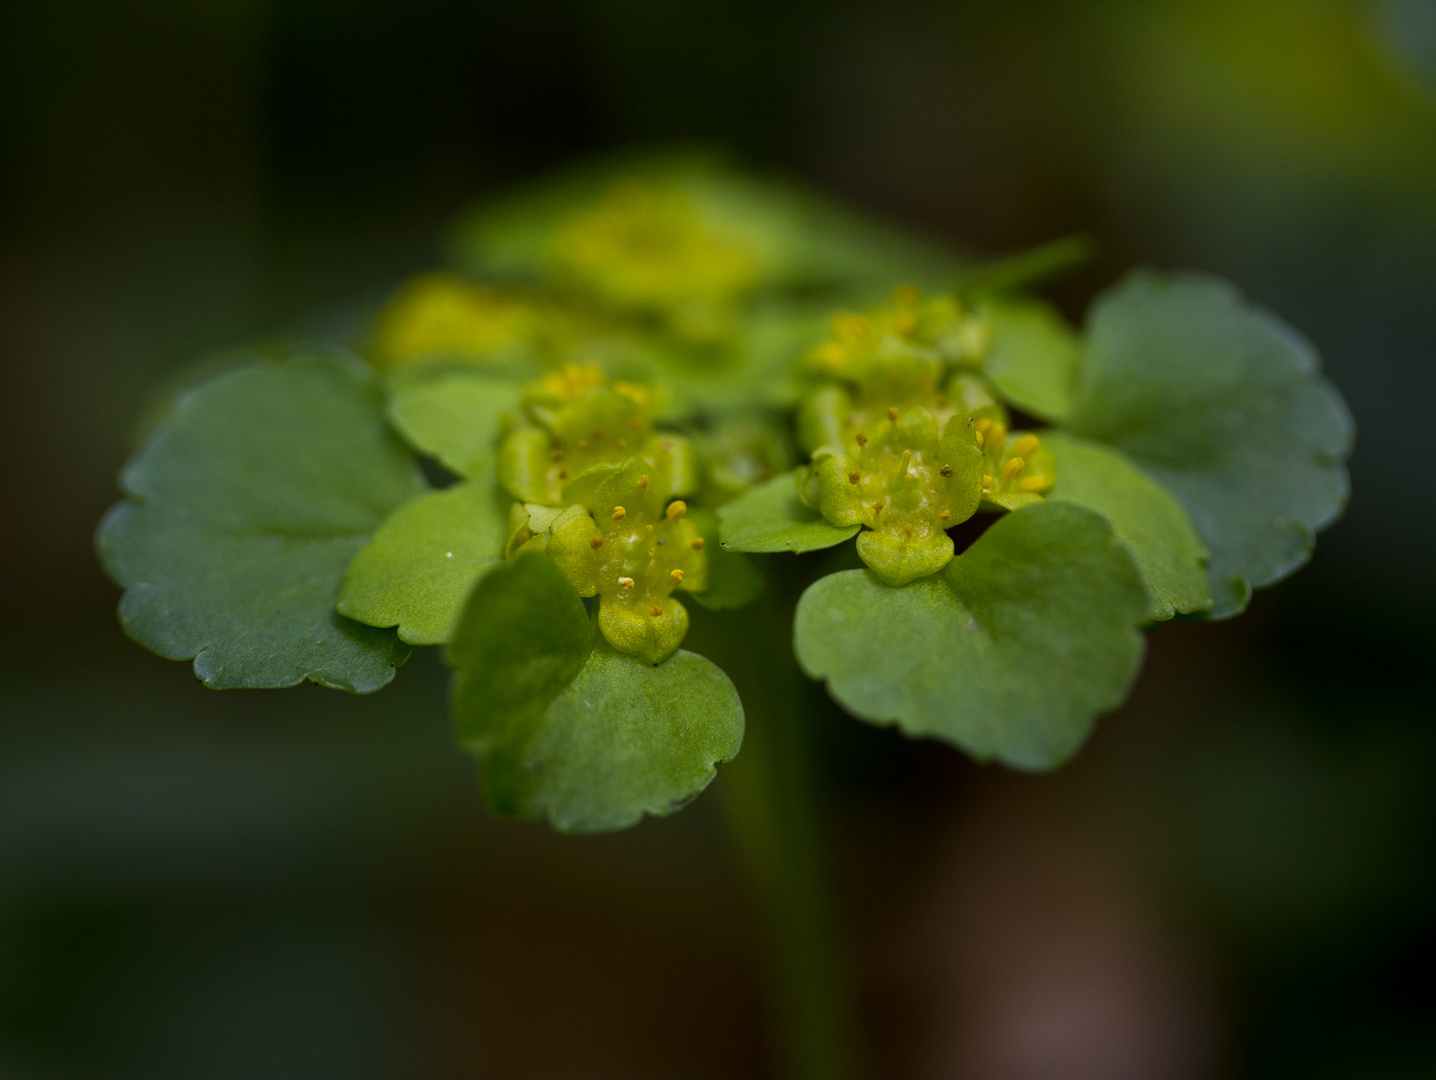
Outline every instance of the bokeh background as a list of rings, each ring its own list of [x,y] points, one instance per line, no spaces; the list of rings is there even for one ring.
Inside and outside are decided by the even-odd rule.
[[[764,1019],[765,942],[728,839],[722,780],[683,814],[614,836],[577,839],[486,815],[472,766],[451,743],[437,658],[419,654],[386,693],[362,701],[317,689],[215,694],[123,638],[90,541],[150,388],[196,356],[369,298],[438,258],[443,231],[469,200],[598,151],[677,140],[727,146],[749,164],[801,177],[887,219],[987,254],[1083,230],[1101,243],[1098,260],[1050,291],[1071,314],[1132,263],[1220,272],[1311,336],[1358,419],[1352,505],[1304,571],[1229,624],[1162,626],[1135,694],[1064,772],[1040,780],[971,765],[952,750],[860,726],[813,698],[812,730],[840,911],[856,974],[873,1076],[997,1080],[1182,1080],[1195,1077],[1408,1078],[1436,1076],[1436,731],[1430,688],[1436,488],[1436,5],[1420,0],[1041,0],[1017,4],[883,0],[130,0],[9,0],[0,7],[0,475],[0,1078],[649,1078],[768,1076],[773,1040]]]

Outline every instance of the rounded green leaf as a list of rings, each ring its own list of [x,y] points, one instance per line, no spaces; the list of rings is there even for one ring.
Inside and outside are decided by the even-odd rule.
[[[523,553],[478,583],[449,651],[449,663],[456,669],[453,698],[456,729],[463,743],[480,756],[488,799],[497,812],[527,817],[546,817],[561,831],[589,832],[625,828],[646,814],[665,815],[679,809],[704,789],[716,773],[715,764],[735,757],[743,736],[743,710],[731,682],[714,664],[682,649],[656,667],[615,650],[595,634],[575,591],[559,569],[539,554]]]
[[[339,616],[334,607],[349,562],[388,513],[423,489],[414,460],[384,424],[381,393],[358,368],[332,359],[299,358],[237,369],[185,393],[120,477],[128,498],[106,515],[97,544],[110,575],[127,590],[120,604],[120,620],[132,638],[168,659],[193,659],[197,676],[212,688],[293,686],[306,679],[331,687],[365,693],[386,685],[410,651],[391,630],[374,629]]]
[[[1151,597],[1151,618],[1158,620],[1205,610],[1212,605],[1211,588],[1204,568],[1207,552],[1185,511],[1167,491],[1115,449],[1059,431],[1043,432],[1043,442],[1058,458],[1057,483],[1047,499],[1070,502],[1089,507],[1107,517],[1117,535],[1129,544]]]
[[[1138,671],[1144,645],[1136,627],[1147,618],[1148,601],[1132,557],[1100,514],[1068,503],[1043,503],[1003,517],[940,574],[897,588],[886,586],[870,571],[845,571],[820,579],[801,596],[795,619],[796,658],[811,677],[826,680],[831,694],[857,717],[879,724],[897,723],[907,734],[942,737],[980,760],[995,759],[1022,769],[1048,769],[1067,759],[1085,739],[1097,714],[1118,705]]]
[[[337,606],[341,614],[371,626],[396,627],[399,637],[410,644],[440,644],[449,641],[464,603],[476,580],[503,561],[508,521],[491,477],[424,494],[401,507],[382,524],[367,547],[360,551],[349,566]]]
[[[1179,500],[1211,553],[1207,569],[1213,590],[1212,618],[1240,613],[1254,588],[1273,584],[1309,559],[1317,532],[1341,514],[1349,489],[1344,463],[1352,442],[1352,423],[1338,392],[1320,376],[1318,356],[1306,340],[1270,313],[1247,302],[1226,282],[1199,275],[1162,275],[1144,271],[1131,276],[1099,300],[1091,315],[1074,404],[1066,425],[1078,433],[1117,446]]]
[[[851,538],[859,531],[860,525],[835,526],[800,500],[796,484],[791,474],[785,474],[753,487],[738,498],[718,508],[721,546],[729,551],[762,553],[783,552],[801,553],[830,547]]]
[[[1048,420],[1059,419],[1070,409],[1078,355],[1077,335],[1057,311],[1040,302],[1007,298],[984,298],[977,306],[978,314],[986,320],[991,335],[989,347],[983,363],[984,372],[1010,403],[1035,416]]]
[[[520,383],[502,378],[461,372],[449,372],[438,376],[402,382],[392,392],[388,412],[394,425],[414,447],[435,458],[462,477],[481,477],[493,469],[499,438],[507,416],[517,413],[521,395]]]

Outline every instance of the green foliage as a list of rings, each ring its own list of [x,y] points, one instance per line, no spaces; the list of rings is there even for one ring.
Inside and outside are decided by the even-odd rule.
[[[574,588],[555,564],[535,553],[525,553],[482,579],[467,605],[447,658],[455,671],[453,698],[459,740],[480,757],[487,795],[495,811],[529,817],[546,816],[559,830],[583,832],[627,827],[646,813],[663,816],[682,807],[713,780],[716,763],[735,757],[743,735],[743,710],[730,681],[717,667],[696,654],[681,650],[656,668],[612,649],[596,635]]]
[[[893,589],[869,571],[846,571],[823,578],[803,593],[794,623],[797,660],[811,677],[826,680],[830,692],[855,715],[876,723],[896,723],[908,734],[942,737],[980,760],[996,759],[1019,769],[1050,769],[1067,759],[1087,737],[1095,714],[1118,704],[1138,671],[1143,647],[1137,626],[1147,618],[1148,601],[1132,557],[1100,514],[1054,501],[1001,518],[940,575]]]
[[[1131,547],[1151,600],[1150,617],[1157,620],[1207,610],[1212,602],[1210,585],[1203,567],[1208,555],[1189,518],[1169,492],[1130,462],[1120,451],[1061,432],[1048,432],[1043,439],[1059,463],[1057,483],[1049,500],[1071,502],[1096,510],[1108,519],[1116,535]]]
[[[389,416],[396,429],[420,452],[434,457],[460,477],[486,477],[491,474],[499,435],[506,419],[517,412],[520,398],[520,384],[503,378],[460,372],[447,372],[434,377],[407,380],[395,389],[389,400]]]
[[[383,685],[414,644],[449,644],[458,737],[479,756],[493,807],[578,832],[617,828],[683,806],[739,751],[744,712],[725,674],[681,646],[691,619],[679,592],[712,609],[740,609],[804,564],[749,555],[812,552],[846,543],[868,568],[822,576],[801,596],[793,630],[798,663],[854,715],[1024,769],[1049,769],[1069,757],[1132,683],[1143,651],[1139,626],[1181,615],[1232,616],[1255,588],[1291,572],[1344,503],[1351,423],[1305,342],[1283,324],[1208,277],[1136,274],[1099,299],[1082,334],[1021,288],[1086,256],[1086,242],[1069,239],[976,269],[867,223],[791,185],[746,177],[696,154],[615,160],[537,185],[475,213],[460,231],[454,256],[477,280],[446,270],[405,283],[370,323],[370,370],[334,359],[299,358],[229,370],[181,396],[122,478],[128,498],[105,519],[98,539],[130,634],[162,655],[189,659],[210,686],[285,686],[306,679],[361,692]],[[442,491],[427,490],[398,435],[463,479]],[[1001,515],[963,551],[978,522],[954,529],[978,513]],[[787,588],[752,617],[772,619]],[[1055,426],[1015,431],[1025,415]]]
[[[783,475],[756,486],[739,498],[719,508],[718,514],[723,547],[732,552],[772,553],[785,551],[797,554],[827,548],[851,538],[859,532],[860,525],[835,526],[802,501],[792,475]]]
[[[335,612],[335,602],[349,562],[390,510],[423,490],[414,462],[384,425],[381,394],[361,370],[336,360],[304,358],[256,364],[220,376],[183,395],[120,478],[128,498],[106,515],[97,543],[110,575],[126,589],[120,608],[121,623],[134,639],[169,659],[193,659],[196,675],[210,687],[286,687],[307,679],[339,689],[368,693],[386,684],[410,651],[393,633],[352,622]]]
[[[1212,618],[1228,617],[1243,610],[1253,588],[1269,585],[1291,573],[1310,557],[1316,532],[1338,516],[1347,498],[1346,458],[1352,439],[1352,424],[1340,397],[1321,376],[1312,346],[1273,315],[1244,301],[1232,286],[1206,276],[1137,273],[1098,300],[1091,315],[1070,425],[1073,431],[1117,446],[1179,500],[1211,553],[1207,569],[1213,586]]]
[[[337,604],[340,614],[374,627],[395,627],[401,640],[417,646],[448,643],[468,595],[479,578],[503,561],[507,532],[505,513],[491,476],[420,496],[402,506],[380,526],[370,543],[350,563]]]

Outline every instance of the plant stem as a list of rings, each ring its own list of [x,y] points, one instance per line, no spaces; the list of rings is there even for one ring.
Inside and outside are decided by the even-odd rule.
[[[810,689],[793,659],[788,635],[792,608],[763,599],[738,613],[718,613],[701,620],[713,624],[713,652],[723,652],[722,665],[735,680],[746,707],[746,730],[739,758],[722,769],[716,794],[721,796],[765,931],[769,1005],[779,1074],[789,1080],[851,1080],[860,1074],[856,1008],[833,903],[821,817],[815,791],[803,706]]]

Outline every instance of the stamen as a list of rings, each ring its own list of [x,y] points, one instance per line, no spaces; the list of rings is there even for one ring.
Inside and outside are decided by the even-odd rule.
[[[652,605],[649,612],[651,616],[656,618],[662,616],[662,611],[661,607],[657,605]]]
[[[985,437],[982,431],[978,430],[975,434],[976,444],[979,449],[983,448],[985,444]]]
[[[684,570],[676,568],[670,572],[670,578],[676,583],[682,583],[684,576]]]
[[[622,520],[626,515],[626,511],[624,507],[620,505],[615,507],[612,513],[612,520]]]
[[[675,523],[682,519],[686,513],[687,508],[686,503],[682,500],[676,500],[667,506],[666,515],[669,521]]]
[[[1013,457],[1004,464],[1002,471],[1004,477],[1009,479],[1017,477],[1021,475],[1025,468],[1025,461],[1020,457]]]
[[[618,583],[621,589],[626,590],[632,588],[634,585],[634,580],[632,577],[622,576],[618,578]]]
[[[940,511],[938,516],[940,520],[947,521],[951,519],[952,515],[950,510],[946,509]]]
[[[860,482],[861,476],[858,471],[852,471],[848,473],[848,482],[855,485]]]
[[[884,507],[884,502],[879,501],[872,504],[872,510],[875,515],[880,514]]]
[[[691,549],[697,551],[702,550],[705,546],[705,540],[701,537],[700,537],[693,540],[690,545]]]
[[[1035,435],[1027,434],[1017,440],[1012,449],[1013,455],[1027,458],[1039,447],[1039,440]]]
[[[637,482],[637,486],[642,489],[646,489],[649,485],[649,478],[647,474],[642,474]]]
[[[897,407],[893,406],[888,408],[888,417],[890,421],[897,421],[899,414]]]
[[[1018,485],[1021,490],[1028,491],[1037,491],[1042,489],[1047,485],[1047,481],[1046,477],[1040,474],[1034,474],[1020,480]]]
[[[868,437],[863,432],[858,432],[856,436],[856,441],[859,447],[863,447],[867,445],[868,441]]]
[[[602,547],[604,542],[601,535],[594,535],[590,540],[590,547],[596,550]]]

